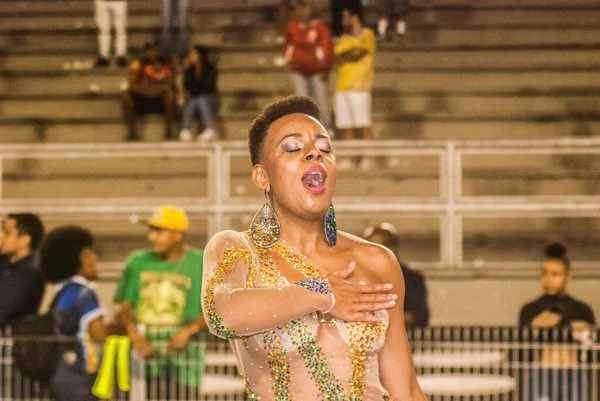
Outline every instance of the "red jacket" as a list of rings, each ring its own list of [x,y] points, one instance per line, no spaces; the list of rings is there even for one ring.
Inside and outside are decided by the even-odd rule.
[[[284,55],[291,71],[306,75],[310,75],[327,72],[331,69],[332,49],[331,33],[329,28],[326,23],[320,20],[313,20],[304,26],[297,20],[292,20],[288,25],[285,41]]]

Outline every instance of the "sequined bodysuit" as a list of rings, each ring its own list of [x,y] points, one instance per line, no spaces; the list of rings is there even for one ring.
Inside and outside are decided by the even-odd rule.
[[[383,323],[343,322],[318,312],[297,316],[291,315],[308,291],[324,291],[319,269],[294,250],[280,243],[268,251],[256,248],[245,233],[226,231],[213,236],[205,249],[203,289],[203,309],[210,332],[222,338],[228,338],[237,357],[239,370],[245,381],[248,395],[251,400],[302,401],[331,400],[358,401],[378,401],[391,399],[379,381],[378,354],[384,343],[389,320],[386,311],[379,311]],[[291,283],[280,274],[272,261],[274,252],[306,277],[307,282]]]

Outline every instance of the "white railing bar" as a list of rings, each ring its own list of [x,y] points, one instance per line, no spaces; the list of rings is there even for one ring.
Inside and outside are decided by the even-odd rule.
[[[566,147],[600,147],[600,138],[558,138],[554,139],[524,140],[461,140],[431,141],[407,140],[378,140],[372,141],[350,140],[334,140],[335,147],[341,149],[345,148],[350,149],[356,148],[363,149],[388,149],[394,147],[400,150],[410,148],[445,149],[448,143],[452,143],[457,148],[463,150],[470,148],[501,148],[505,147],[518,148],[549,148],[554,147],[560,150]],[[177,151],[198,152],[214,151],[216,143],[220,143],[224,150],[245,150],[247,156],[247,141],[216,141],[211,144],[183,143],[178,142],[134,143],[136,144],[116,143],[60,144],[6,144],[0,145],[0,153],[18,153],[31,154],[35,152],[82,152],[123,151],[127,152],[150,151],[173,152]]]
[[[535,148],[514,148],[510,147],[508,148],[479,148],[459,149],[458,152],[465,155],[542,155],[586,154],[596,154],[600,153],[600,147],[571,147],[555,148],[551,147]]]
[[[32,201],[28,199],[16,199],[0,202],[0,212],[13,211],[22,211],[35,209],[38,213],[55,213],[59,214],[80,213],[119,213],[149,211],[162,204],[175,204],[186,209],[190,213],[214,213],[217,209],[216,205],[205,202],[187,201],[187,198],[128,199],[127,203],[112,199],[86,199],[86,203],[71,199],[66,200],[54,199]],[[587,216],[594,216],[600,213],[600,203],[585,204],[581,203],[487,203],[455,203],[453,207],[455,214],[467,215],[476,214],[486,217],[509,217],[511,213],[516,216],[522,217],[524,213],[529,213],[550,214],[554,213],[583,214]],[[354,199],[349,200],[339,196],[336,200],[336,209],[346,212],[386,212],[447,214],[448,208],[448,203],[439,201],[421,201],[405,197],[391,198],[386,198],[385,202],[374,203],[372,198]],[[245,203],[224,203],[221,207],[223,213],[237,213],[256,212],[261,204],[261,198],[253,197]]]

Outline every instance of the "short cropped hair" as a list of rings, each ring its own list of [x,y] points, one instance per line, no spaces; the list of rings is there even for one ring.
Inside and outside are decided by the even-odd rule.
[[[301,113],[312,117],[320,121],[320,113],[319,108],[315,101],[309,97],[300,95],[291,95],[269,104],[263,108],[258,116],[253,120],[248,131],[249,150],[252,164],[254,166],[260,162],[264,140],[272,123],[281,118],[290,114]]]
[[[6,216],[6,219],[11,219],[15,220],[15,225],[19,235],[28,235],[30,238],[30,247],[31,251],[35,251],[42,239],[44,234],[44,226],[39,216],[31,213],[11,213]]]
[[[47,281],[54,283],[64,280],[77,274],[81,267],[81,261],[80,256],[83,249],[92,247],[93,243],[93,238],[91,234],[87,229],[77,226],[62,226],[51,231],[47,236],[41,247],[40,256],[40,267]]]

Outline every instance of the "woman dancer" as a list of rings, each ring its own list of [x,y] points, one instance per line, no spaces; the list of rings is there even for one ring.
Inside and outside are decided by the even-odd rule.
[[[203,309],[210,331],[223,338],[228,338],[238,358],[238,367],[245,380],[248,395],[251,400],[369,400],[426,400],[416,380],[405,329],[403,314],[404,282],[396,257],[387,249],[343,232],[337,232],[332,201],[337,179],[336,162],[330,138],[319,120],[319,109],[315,102],[305,96],[291,96],[266,106],[248,130],[253,182],[265,193],[266,201],[247,232],[223,231],[214,236],[206,246],[204,260]]]

